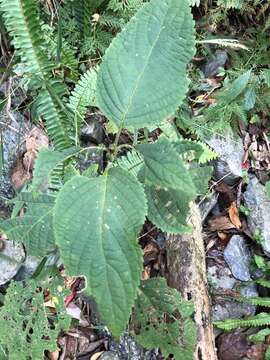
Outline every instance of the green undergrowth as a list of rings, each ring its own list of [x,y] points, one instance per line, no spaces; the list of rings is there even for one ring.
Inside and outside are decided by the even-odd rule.
[[[83,276],[85,280],[85,292],[94,297],[104,326],[117,338],[128,328],[138,342],[147,348],[159,347],[164,356],[173,355],[176,360],[192,359],[196,341],[196,328],[193,318],[194,309],[192,302],[183,300],[178,292],[168,286],[162,277],[140,280],[143,269],[143,255],[138,237],[146,220],[162,231],[171,234],[181,234],[193,231],[188,223],[189,203],[205,196],[212,173],[211,161],[218,156],[203,142],[210,132],[220,132],[229,126],[236,127],[239,121],[246,123],[255,122],[269,106],[268,96],[260,96],[269,92],[269,67],[265,60],[269,51],[265,44],[268,28],[250,34],[259,50],[253,55],[244,47],[237,48],[234,41],[221,40],[212,45],[209,34],[217,7],[209,7],[210,26],[202,33],[206,14],[200,1],[190,2],[186,0],[108,0],[55,1],[53,6],[46,1],[41,4],[33,0],[0,0],[1,18],[10,39],[10,50],[15,50],[13,72],[20,72],[30,100],[27,107],[34,122],[42,122],[50,140],[50,146],[39,150],[35,163],[32,181],[21,190],[13,200],[15,209],[9,219],[0,221],[0,231],[10,239],[23,243],[28,254],[45,258],[54,253],[70,277]],[[25,283],[13,282],[9,285],[0,313],[4,331],[14,332],[13,323],[21,329],[16,350],[13,342],[0,339],[2,349],[10,358],[19,359],[16,351],[26,352],[20,359],[36,359],[57,346],[57,334],[67,328],[66,318],[51,319],[44,306],[43,285],[31,279]],[[229,56],[234,65],[220,70],[218,91],[209,90],[213,100],[193,109],[204,88],[201,71],[194,63],[194,57],[212,52],[223,45],[229,46]],[[84,144],[81,137],[82,127],[90,121],[93,114],[98,115],[106,138],[103,144]],[[217,1],[220,14],[236,11],[242,17],[248,6],[260,6],[251,1],[246,4],[240,1]],[[90,151],[100,154],[103,160],[82,170],[81,159]],[[196,32],[192,12],[203,12]],[[260,313],[260,323],[266,321]],[[14,318],[12,308],[16,309]]]

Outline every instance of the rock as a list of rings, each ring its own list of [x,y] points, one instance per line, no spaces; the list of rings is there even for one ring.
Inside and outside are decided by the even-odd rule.
[[[215,54],[212,58],[208,60],[203,70],[205,77],[212,77],[218,74],[219,68],[224,68],[225,65],[228,60],[228,55],[226,51],[224,50],[217,50]]]
[[[222,179],[225,183],[231,186],[235,184],[242,176],[242,163],[244,155],[244,151],[242,141],[239,137],[234,137],[228,130],[222,137],[217,135],[205,140],[208,145],[213,148],[215,152],[219,155],[219,159],[214,162],[214,176],[217,181]]]
[[[0,94],[5,98],[10,95],[11,99],[11,107],[15,109],[16,108],[17,108],[26,100],[27,96],[25,89],[23,89],[23,78],[20,76],[14,75],[16,76],[13,76],[9,77],[7,81],[0,85]]]
[[[15,280],[20,281],[24,280],[31,277],[33,275],[37,268],[40,263],[40,259],[36,257],[30,256],[26,256],[25,260],[22,265],[15,277]]]
[[[205,220],[209,214],[217,204],[218,198],[218,194],[214,192],[210,192],[212,193],[208,195],[199,203],[199,209],[201,214],[202,222],[205,221]]]
[[[215,304],[212,308],[212,317],[213,321],[217,321],[221,320],[222,321],[227,319],[232,318],[238,319],[247,316],[252,316],[255,314],[256,310],[256,306],[248,304],[240,303],[236,301],[232,300],[231,300],[218,299],[214,300]]]
[[[234,277],[239,280],[243,281],[247,281],[251,280],[249,267],[250,269],[251,254],[244,239],[238,235],[233,235],[224,251],[224,258],[230,269]]]
[[[230,270],[226,267],[210,266],[212,267],[208,267],[207,272],[207,274],[208,280],[211,285],[212,286],[217,289],[232,289],[236,283],[236,279],[231,276],[231,274]]]
[[[260,234],[262,236],[262,240],[261,244],[264,251],[269,255],[270,253],[270,199],[267,195],[264,187],[255,176],[250,179],[246,190],[243,195],[245,204],[250,210],[249,214],[247,218],[249,229],[253,235],[256,233]]]
[[[242,287],[240,291],[243,296],[248,297],[257,297],[258,295],[257,287],[256,284],[252,284]]]
[[[229,333],[225,333],[220,336],[219,337],[217,342],[218,352],[218,359],[221,360],[237,360],[241,359],[244,360],[244,356],[246,355],[249,348],[249,345],[247,339],[247,334],[246,334],[240,330],[236,330],[234,331]],[[254,358],[250,358],[250,359],[254,359],[255,360]]]
[[[164,248],[166,239],[165,235],[163,233],[159,233],[156,238],[156,242],[160,249]]]
[[[81,131],[81,135],[80,135],[83,142],[88,143],[95,142],[93,143],[99,144],[103,142],[104,136],[104,130],[101,124],[98,120],[93,117],[92,117],[90,121],[86,124],[82,126]]]
[[[0,176],[0,196],[6,198],[12,198],[14,195],[14,191],[11,182],[10,178],[10,174],[16,158],[19,154],[22,141],[27,131],[27,128],[24,117],[20,114],[14,111],[12,114],[13,120],[6,115],[2,115],[1,118],[0,130],[2,134],[3,148],[3,157],[4,161],[3,168],[3,172]],[[3,201],[1,197],[0,198],[0,206],[6,206]],[[1,124],[4,123],[5,125]]]
[[[241,318],[247,316],[251,316],[255,315],[256,311],[256,306],[250,304],[238,302],[231,299],[226,299],[217,295],[213,297],[215,305],[212,307],[212,311],[213,321],[224,320],[231,318]],[[255,284],[250,285],[242,286],[239,292],[246,297],[257,297],[258,293]],[[236,282],[234,288],[237,289],[239,285],[239,282]]]
[[[135,341],[133,337],[131,336],[126,332],[125,332],[121,338],[119,343],[115,341],[112,339],[109,347],[112,352],[118,354],[120,360],[159,360],[160,358],[158,354],[158,350],[153,350],[147,351]]]
[[[107,351],[103,353],[99,358],[99,360],[120,360],[120,359],[117,353],[112,351]]]
[[[18,243],[8,240],[1,239],[1,245],[2,247],[0,253],[0,285],[4,284],[11,280],[18,272],[25,258],[25,253],[22,245]]]

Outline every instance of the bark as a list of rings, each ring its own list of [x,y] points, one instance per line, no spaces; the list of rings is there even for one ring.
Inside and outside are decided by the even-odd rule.
[[[166,244],[168,273],[167,278],[169,285],[177,289],[185,299],[193,300],[195,308],[195,320],[197,327],[197,344],[194,353],[193,360],[217,360],[213,330],[211,319],[211,306],[208,292],[206,271],[204,246],[201,225],[202,222],[198,207],[192,202],[189,224],[193,226],[193,233],[182,235],[168,235]]]

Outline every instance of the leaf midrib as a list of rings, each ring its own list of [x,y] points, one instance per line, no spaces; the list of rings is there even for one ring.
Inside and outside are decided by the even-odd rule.
[[[150,49],[149,53],[146,58],[145,64],[136,82],[133,90],[129,98],[128,103],[128,104],[124,113],[123,114],[120,124],[120,128],[123,128],[125,123],[126,118],[131,106],[132,106],[133,99],[141,81],[143,74],[144,76],[145,71],[149,64],[149,60],[156,45],[159,39],[161,34],[163,31],[164,30],[163,25],[168,13],[168,8],[164,17],[161,24],[159,33],[158,33],[154,42],[151,48]],[[137,30],[137,25],[136,28]]]

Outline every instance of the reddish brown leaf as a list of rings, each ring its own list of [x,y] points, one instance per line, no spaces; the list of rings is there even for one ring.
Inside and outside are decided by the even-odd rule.
[[[236,205],[236,201],[232,202],[229,208],[228,212],[231,223],[234,224],[237,229],[240,229],[242,225],[239,217],[239,213],[238,209]]]
[[[224,215],[219,215],[221,216],[214,217],[208,221],[209,229],[211,231],[221,231],[226,230],[235,229],[235,225],[232,223],[228,217]]]

